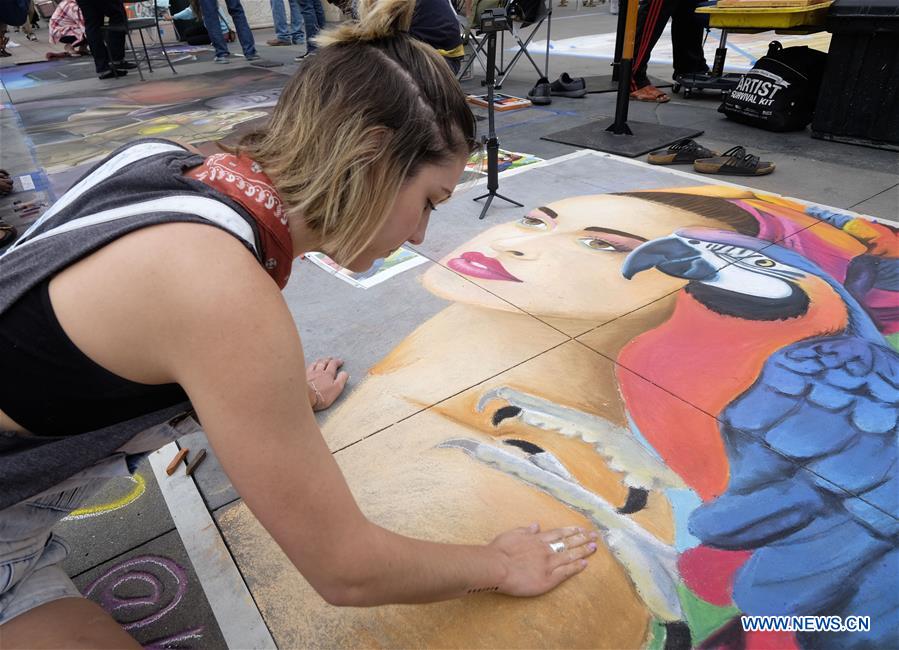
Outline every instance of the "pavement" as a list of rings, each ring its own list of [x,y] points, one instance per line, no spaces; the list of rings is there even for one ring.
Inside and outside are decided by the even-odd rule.
[[[619,366],[616,354],[641,324],[659,318],[653,306],[671,294],[644,296],[626,308],[600,283],[595,301],[612,307],[575,313],[539,312],[525,298],[458,275],[444,260],[451,251],[530,210],[574,196],[715,184],[719,180],[591,152],[541,139],[543,135],[592,121],[609,121],[614,113],[614,92],[497,114],[497,134],[503,149],[532,154],[547,161],[503,173],[499,191],[526,206],[521,210],[497,200],[482,222],[472,198],[484,191],[482,178],[470,177],[434,216],[428,241],[414,250],[428,261],[369,289],[357,288],[300,259],[283,294],[296,320],[308,359],[329,355],[343,357],[351,377],[346,396],[320,419],[327,440],[364,511],[373,521],[407,534],[463,543],[488,542],[490,534],[540,516],[548,525],[567,523],[576,513],[545,495],[441,445],[461,436],[483,441],[484,422],[476,421],[474,405],[494,388],[539,391],[551,401],[625,423],[614,378],[626,372],[662,405],[673,399],[703,426],[715,419],[662,379]],[[150,456],[131,479],[118,479],[59,528],[74,548],[64,566],[84,594],[102,604],[146,647],[571,647],[648,647],[664,635],[611,553],[597,554],[596,569],[543,599],[514,601],[490,595],[439,605],[347,610],[328,606],[309,587],[258,523],[228,480],[202,431],[181,438],[179,446],[209,453],[192,478],[159,473],[177,449],[171,446]],[[178,52],[175,73],[161,65],[142,82],[135,75],[103,82],[94,77],[87,59],[15,65],[42,57],[47,48],[13,37],[23,45],[0,63],[1,165],[25,186],[0,202],[0,216],[24,230],[92,162],[122,142],[143,135],[186,137],[208,151],[263,122],[281,87],[298,68],[291,48],[258,47],[270,67],[251,66],[237,56],[230,66],[215,65],[207,48]],[[807,131],[775,134],[732,123],[716,112],[719,101],[712,94],[660,104],[630,103],[631,122],[702,129],[702,144],[721,151],[739,143],[778,166],[773,174],[744,181],[755,190],[886,221],[899,218],[899,153],[812,139]],[[553,41],[614,32],[616,19],[602,6],[556,8],[552,28]],[[549,77],[606,74],[609,68],[601,58],[552,56]],[[647,509],[634,519],[661,539],[673,538],[668,508],[653,496]],[[503,85],[502,92],[524,97],[536,74],[521,60]],[[625,498],[621,484],[605,477],[609,501]],[[661,61],[650,66],[652,76],[670,78],[671,68]],[[463,87],[480,93],[480,70]],[[255,30],[257,44],[271,37],[270,30]],[[559,283],[582,280],[561,270]],[[581,614],[602,601],[594,617]]]

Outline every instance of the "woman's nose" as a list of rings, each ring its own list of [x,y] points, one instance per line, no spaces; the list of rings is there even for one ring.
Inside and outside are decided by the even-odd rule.
[[[523,236],[521,237],[515,237],[498,240],[494,240],[490,245],[492,249],[499,253],[513,256],[518,259],[528,260],[537,258],[536,247],[532,237]]]
[[[418,245],[424,242],[429,221],[429,216],[427,216],[422,219],[414,233],[408,238],[408,242],[414,245]]]

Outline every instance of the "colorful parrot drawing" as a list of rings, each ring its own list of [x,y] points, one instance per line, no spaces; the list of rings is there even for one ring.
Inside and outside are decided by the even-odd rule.
[[[620,373],[621,390],[636,427],[656,452],[704,501],[689,518],[690,531],[706,546],[694,550],[743,553],[731,567],[730,596],[743,613],[765,615],[871,615],[872,628],[868,633],[802,632],[796,638],[803,647],[899,647],[899,463],[896,456],[899,431],[899,354],[889,346],[871,318],[846,289],[809,260],[785,248],[731,232],[693,228],[645,244],[631,253],[621,270],[627,278],[652,268],[690,281],[678,295],[674,312],[665,324],[636,338],[620,353],[619,364],[675,392],[697,408],[667,408],[646,400],[648,382]],[[701,593],[703,585],[689,585]]]

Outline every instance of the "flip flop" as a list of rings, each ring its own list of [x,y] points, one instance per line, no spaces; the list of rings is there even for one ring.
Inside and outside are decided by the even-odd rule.
[[[671,145],[667,150],[660,150],[649,154],[648,159],[648,163],[656,165],[691,164],[698,159],[707,159],[716,157],[722,154],[708,149],[691,139],[685,139]]]
[[[665,103],[670,101],[670,97],[665,93],[650,84],[630,92],[630,98],[640,101],[658,103]]]
[[[775,170],[775,164],[767,161],[760,161],[759,157],[747,153],[744,147],[736,146],[724,152],[721,156],[699,159],[694,162],[694,170],[700,173],[724,175],[747,176],[759,176],[769,174]]]

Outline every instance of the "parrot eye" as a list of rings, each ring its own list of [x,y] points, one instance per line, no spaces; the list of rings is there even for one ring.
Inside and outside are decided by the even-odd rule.
[[[756,266],[767,268],[773,267],[777,264],[775,262],[769,259],[759,259],[754,262]]]
[[[543,220],[533,217],[525,216],[517,222],[524,227],[533,229],[546,230],[548,226]]]

